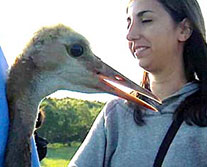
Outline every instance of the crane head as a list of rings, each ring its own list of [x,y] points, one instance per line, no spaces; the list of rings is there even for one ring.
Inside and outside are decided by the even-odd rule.
[[[24,55],[19,58],[22,62],[27,61],[32,61],[33,64],[30,73],[36,72],[37,82],[41,83],[41,87],[46,87],[53,90],[67,90],[88,93],[107,93],[112,94],[133,102],[138,103],[142,105],[151,109],[156,110],[156,109],[145,102],[113,85],[113,83],[119,84],[129,88],[137,91],[141,94],[158,102],[161,101],[149,91],[139,86],[117,71],[105,63],[92,52],[90,45],[86,38],[74,31],[70,28],[61,24],[53,27],[45,27],[38,31],[28,45],[24,51]],[[50,94],[52,92],[46,92],[46,94]]]

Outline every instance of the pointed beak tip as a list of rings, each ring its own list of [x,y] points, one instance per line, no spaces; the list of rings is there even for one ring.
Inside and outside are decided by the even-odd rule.
[[[120,97],[127,100],[135,103],[136,104],[143,106],[156,112],[158,112],[158,110],[156,108],[142,100],[136,97],[136,96],[129,93],[127,93],[123,91],[117,87],[113,85],[107,81],[109,79],[111,81],[115,80],[108,77],[101,75],[99,75],[99,78],[102,83],[107,86],[108,92],[112,94]],[[114,81],[117,82],[120,80],[120,85],[122,85],[123,81],[121,78],[116,78],[114,79],[118,79]],[[150,95],[150,98],[156,101],[160,102],[159,99],[155,98],[156,97],[152,95],[151,97]],[[142,89],[144,89],[143,87]]]

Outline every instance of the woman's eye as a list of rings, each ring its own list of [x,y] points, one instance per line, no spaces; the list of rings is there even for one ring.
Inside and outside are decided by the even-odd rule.
[[[142,23],[148,23],[153,21],[151,19],[147,19],[145,20],[141,20]]]
[[[78,57],[82,55],[84,51],[83,47],[79,44],[74,44],[70,47],[66,47],[67,51],[70,55],[74,57]]]

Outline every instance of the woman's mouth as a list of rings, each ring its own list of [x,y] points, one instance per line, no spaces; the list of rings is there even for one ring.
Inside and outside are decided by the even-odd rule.
[[[144,56],[145,56],[145,52],[148,48],[149,50],[149,47],[141,46],[143,47],[138,47],[135,49],[134,56],[138,58],[138,59]]]

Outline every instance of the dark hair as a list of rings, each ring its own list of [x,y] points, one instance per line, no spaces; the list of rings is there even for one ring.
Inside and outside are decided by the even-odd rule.
[[[199,126],[207,126],[207,52],[206,35],[204,21],[199,4],[196,0],[157,0],[165,9],[170,15],[177,24],[186,18],[190,21],[192,30],[191,36],[185,43],[183,55],[184,63],[184,68],[186,77],[188,82],[190,82],[195,80],[199,80],[199,90],[188,97],[180,104],[174,113],[174,119],[177,119],[178,113],[184,110],[184,120],[190,125],[195,124]],[[139,125],[143,124],[143,118],[140,118],[140,110],[137,108],[134,113],[135,122]],[[144,77],[148,77],[147,75]],[[129,1],[132,2],[133,0]]]
[[[184,60],[185,72],[187,80],[190,81],[195,80],[195,73],[199,80],[207,80],[207,75],[202,75],[207,73],[207,67],[206,69],[207,61],[207,48],[205,38],[206,38],[204,20],[198,2],[195,0],[156,0],[161,3],[166,10],[171,16],[176,23],[180,23],[183,19],[187,18],[190,22],[192,27],[192,34],[190,38],[185,43],[183,56]]]

